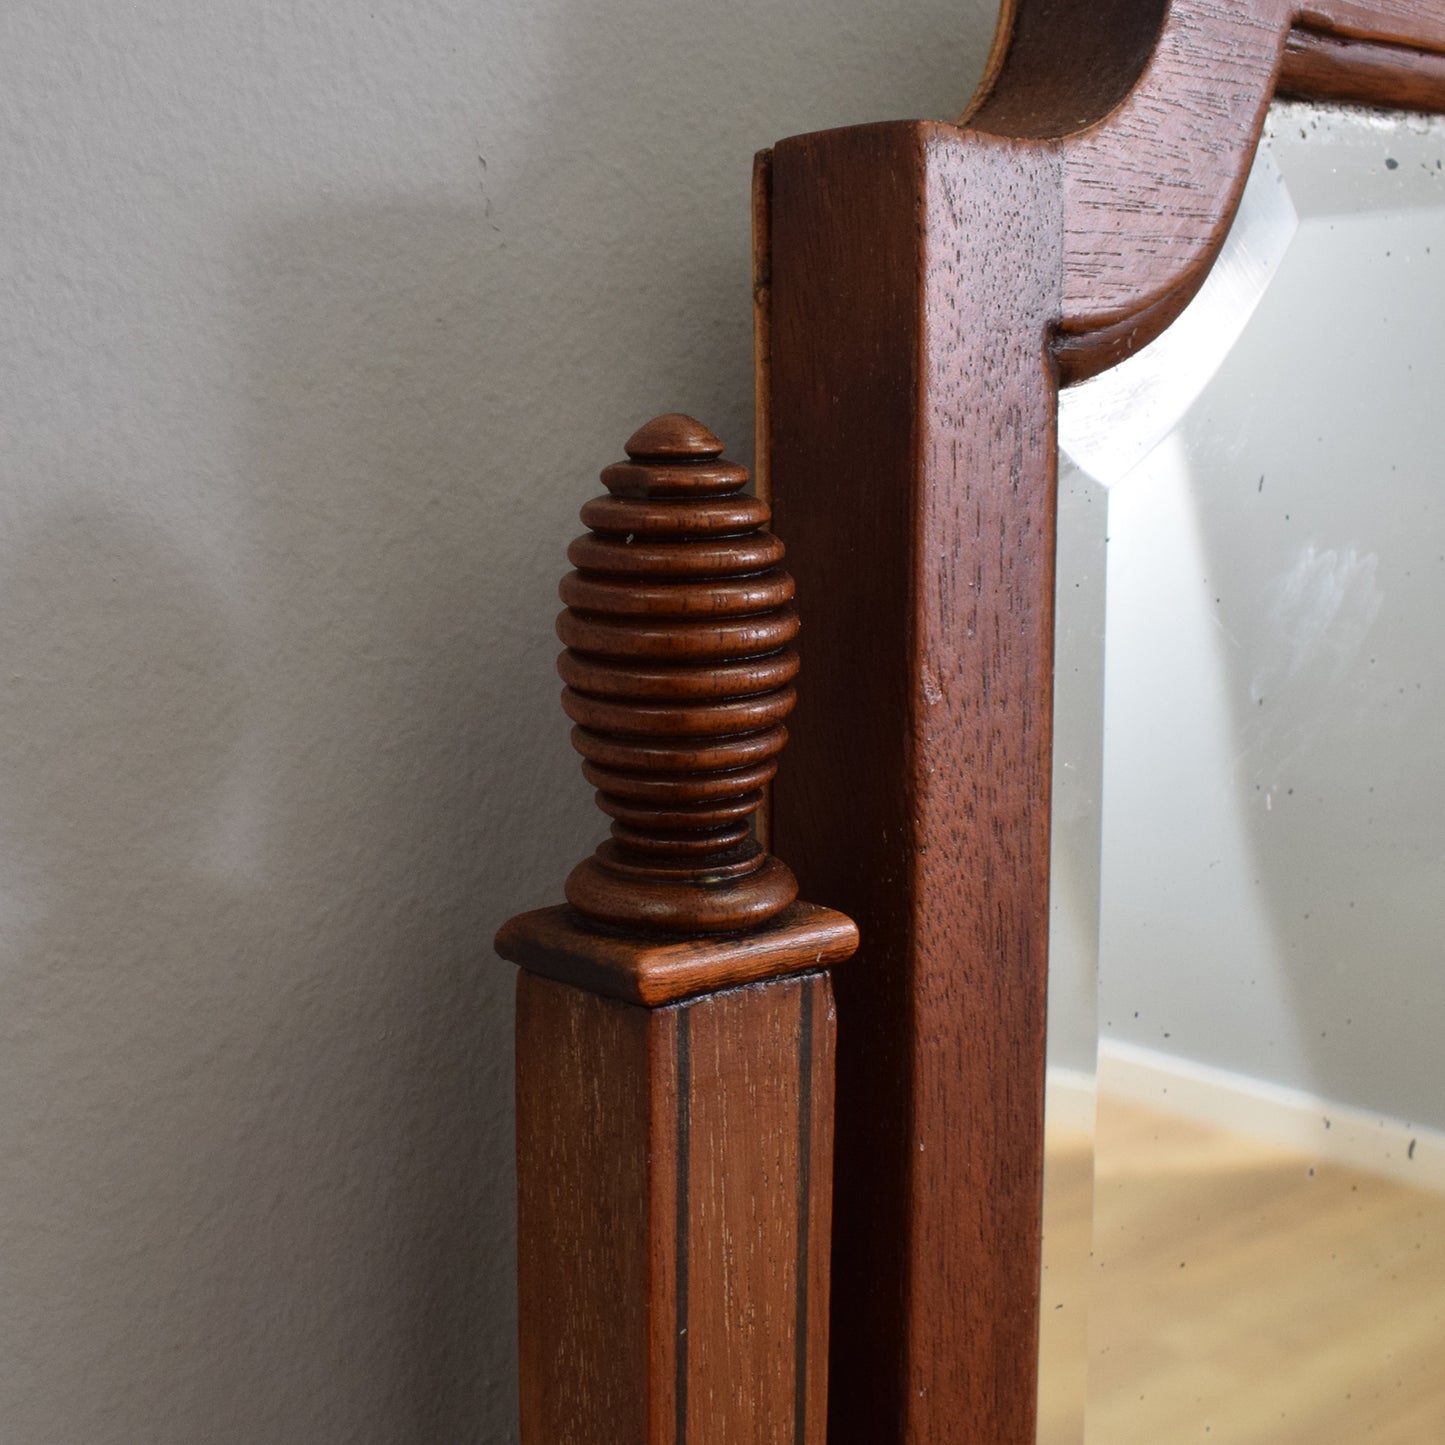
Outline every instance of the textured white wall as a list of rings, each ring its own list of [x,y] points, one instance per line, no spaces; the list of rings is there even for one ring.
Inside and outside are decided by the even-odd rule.
[[[889,116],[950,114],[970,92],[993,26],[991,0],[703,4],[703,0],[381,5],[172,0],[132,6],[18,0],[0,13],[0,459],[0,1439],[20,1445],[259,1445],[502,1441],[513,1437],[509,972],[490,955],[491,932],[508,911],[545,902],[601,830],[568,748],[551,670],[553,589],[578,506],[630,430],[654,410],[695,410],[747,456],[750,418],[747,188],[752,150],[795,131]]]

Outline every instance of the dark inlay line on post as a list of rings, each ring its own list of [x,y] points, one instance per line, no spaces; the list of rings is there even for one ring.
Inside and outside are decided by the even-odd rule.
[[[799,1044],[799,1084],[797,1265],[797,1295],[795,1329],[795,1445],[806,1445],[807,1426],[808,1303],[811,1184],[811,1137],[813,1014],[816,979],[808,977],[801,988],[801,1020]]]
[[[689,1171],[690,1127],[690,1067],[689,1010],[683,1006],[677,1010],[677,1126],[676,1247],[676,1322],[675,1409],[677,1445],[685,1445],[687,1424],[688,1343]]]

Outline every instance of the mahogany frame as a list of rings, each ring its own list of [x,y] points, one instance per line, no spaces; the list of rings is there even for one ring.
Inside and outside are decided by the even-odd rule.
[[[669,414],[640,429],[602,480],[612,495],[588,504],[563,595],[565,706],[615,836],[568,880],[568,905],[518,916],[498,934],[498,951],[519,964],[517,1054],[522,1445],[1034,1445],[1043,1143],[1058,391],[1145,346],[1182,311],[1219,253],[1274,94],[1445,111],[1445,0],[1006,0],[984,82],[960,123],[894,122],[791,138],[759,157],[754,175],[759,495],[770,498],[797,584],[796,612],[762,503],[738,494],[746,475],[696,420]],[[789,868],[760,851],[748,825],[785,734],[799,616],[803,667],[789,752],[772,790],[771,841]]]
[[[848,912],[860,925],[861,953],[835,980],[839,1021],[828,1441],[843,1445],[1033,1445],[1036,1409],[1052,710],[1057,389],[1106,369],[1158,335],[1197,292],[1226,235],[1274,95],[1445,111],[1445,4],[1435,0],[1009,0],[983,82],[960,123],[888,123],[791,138],[759,157],[755,186],[759,460],[798,582],[805,669],[789,758],[773,790],[772,837],[808,895]]]

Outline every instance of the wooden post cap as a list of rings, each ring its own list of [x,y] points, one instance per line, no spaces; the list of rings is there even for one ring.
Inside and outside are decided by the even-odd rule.
[[[498,952],[529,969],[653,1005],[690,993],[835,963],[856,948],[856,927],[840,914],[797,902],[796,878],[754,836],[753,821],[785,743],[799,661],[793,642],[799,627],[782,543],[766,529],[771,514],[765,501],[744,493],[749,471],[722,457],[723,445],[709,429],[688,416],[668,413],[639,428],[625,444],[626,458],[602,470],[605,494],[586,503],[580,516],[590,530],[567,549],[574,569],[560,583],[563,703],[599,807],[613,819],[610,838],[573,870],[564,886],[568,909],[542,910],[511,920],[497,936]]]

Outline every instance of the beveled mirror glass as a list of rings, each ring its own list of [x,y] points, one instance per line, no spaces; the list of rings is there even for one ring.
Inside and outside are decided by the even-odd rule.
[[[1445,686],[1438,641],[1445,604],[1445,505],[1439,498],[1438,402],[1445,350],[1445,121],[1277,103],[1225,256],[1185,316],[1140,356],[1064,394],[1060,411],[1060,518],[1053,909],[1040,1442],[1128,1445],[1195,1439],[1323,1445],[1445,1439],[1445,1101],[1438,1040],[1445,1007],[1445,782],[1436,757]]]

